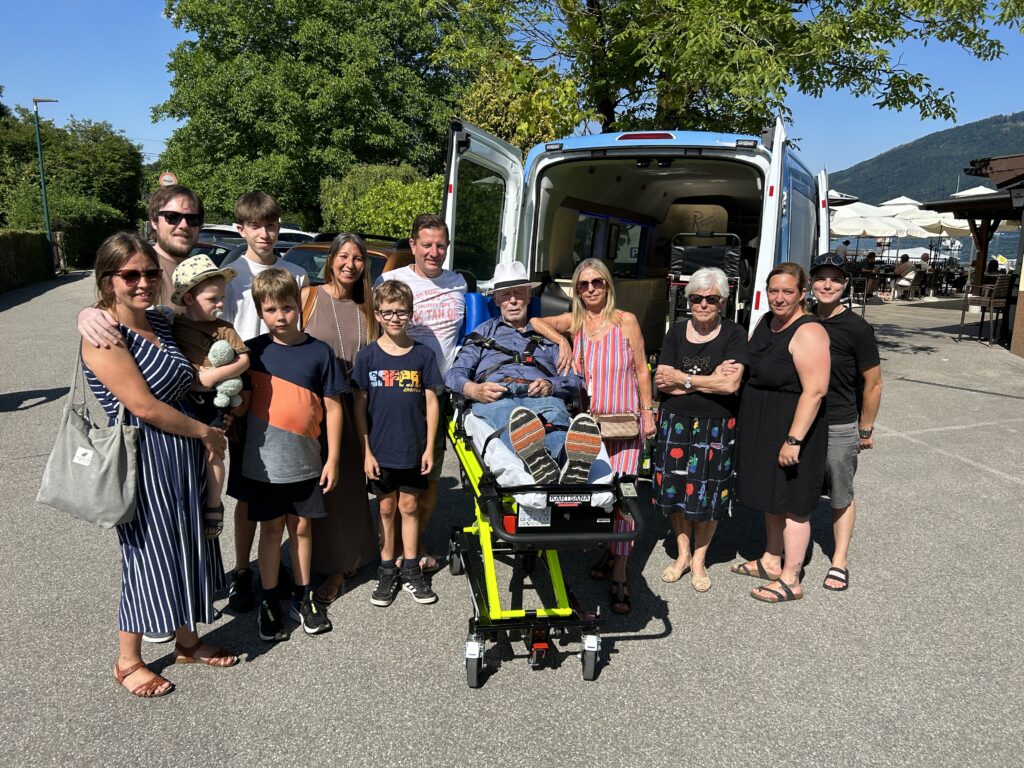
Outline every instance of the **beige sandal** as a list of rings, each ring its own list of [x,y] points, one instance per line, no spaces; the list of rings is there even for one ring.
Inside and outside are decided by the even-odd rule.
[[[700,593],[704,593],[710,590],[712,584],[708,575],[700,576],[696,576],[691,573],[691,584],[694,590]]]
[[[673,563],[665,567],[661,575],[661,581],[668,583],[674,583],[681,579],[684,574],[690,569],[690,565],[688,564],[680,569],[676,565],[674,561]]]

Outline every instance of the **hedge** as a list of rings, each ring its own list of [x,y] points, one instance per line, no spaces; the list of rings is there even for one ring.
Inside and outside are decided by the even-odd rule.
[[[48,246],[45,233],[8,230],[2,230],[0,234],[0,293],[19,287],[52,278],[54,271],[52,260],[48,256]]]

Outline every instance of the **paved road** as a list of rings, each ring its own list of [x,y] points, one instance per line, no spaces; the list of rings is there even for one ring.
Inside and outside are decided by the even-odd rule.
[[[609,619],[604,644],[612,652],[596,683],[582,681],[578,661],[570,656],[560,668],[531,672],[523,659],[487,654],[497,671],[480,691],[466,688],[461,656],[469,605],[466,581],[443,572],[434,579],[440,602],[424,608],[402,594],[389,610],[371,607],[369,573],[331,608],[336,630],[316,639],[300,634],[273,649],[258,641],[252,616],[224,616],[208,637],[245,655],[243,664],[231,670],[169,667],[177,692],[149,703],[132,699],[112,681],[119,574],[116,538],[33,502],[61,409],[74,353],[73,316],[90,299],[91,278],[81,274],[0,296],[0,460],[3,574],[0,644],[0,765],[77,765],[173,766],[198,765],[692,765],[814,766],[954,764],[1000,766],[1019,763],[1024,746],[1022,711],[1022,491],[1024,360],[974,342],[952,343],[960,313],[941,301],[868,308],[882,344],[885,389],[875,451],[863,457],[858,486],[861,511],[852,558],[852,590],[840,595],[821,590],[831,535],[824,508],[816,518],[804,601],[777,607],[748,598],[753,581],[728,573],[730,560],[759,553],[761,521],[741,513],[722,526],[714,544],[711,592],[698,596],[685,580],[669,586],[657,578],[667,561],[664,522],[654,515],[631,563],[634,613]],[[449,454],[442,503],[427,542],[441,551],[448,527],[469,513]],[[568,558],[568,575],[584,603],[603,601],[602,586],[587,579],[585,558]],[[168,646],[147,647],[147,660],[166,664]]]

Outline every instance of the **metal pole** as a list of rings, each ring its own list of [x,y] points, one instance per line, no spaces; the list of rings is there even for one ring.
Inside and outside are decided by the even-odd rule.
[[[52,259],[54,251],[53,238],[50,221],[45,179],[44,163],[39,120],[38,104],[42,102],[56,102],[57,99],[33,98],[35,125],[35,132],[37,145],[43,212],[49,250],[49,258]]]

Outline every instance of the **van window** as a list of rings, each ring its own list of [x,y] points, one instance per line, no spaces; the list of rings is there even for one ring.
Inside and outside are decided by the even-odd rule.
[[[790,165],[791,179],[788,207],[789,224],[788,231],[788,259],[807,267],[817,250],[817,199],[815,179],[795,162]]]
[[[645,233],[650,227],[618,218],[581,211],[578,215],[573,248],[573,258],[574,266],[587,257],[602,259],[616,276],[635,276],[638,264],[646,244]]]
[[[461,159],[458,165],[458,192],[456,200],[453,267],[457,270],[468,270],[480,281],[490,280],[494,273],[501,245],[501,224],[505,199],[505,182],[497,173],[468,159]]]

